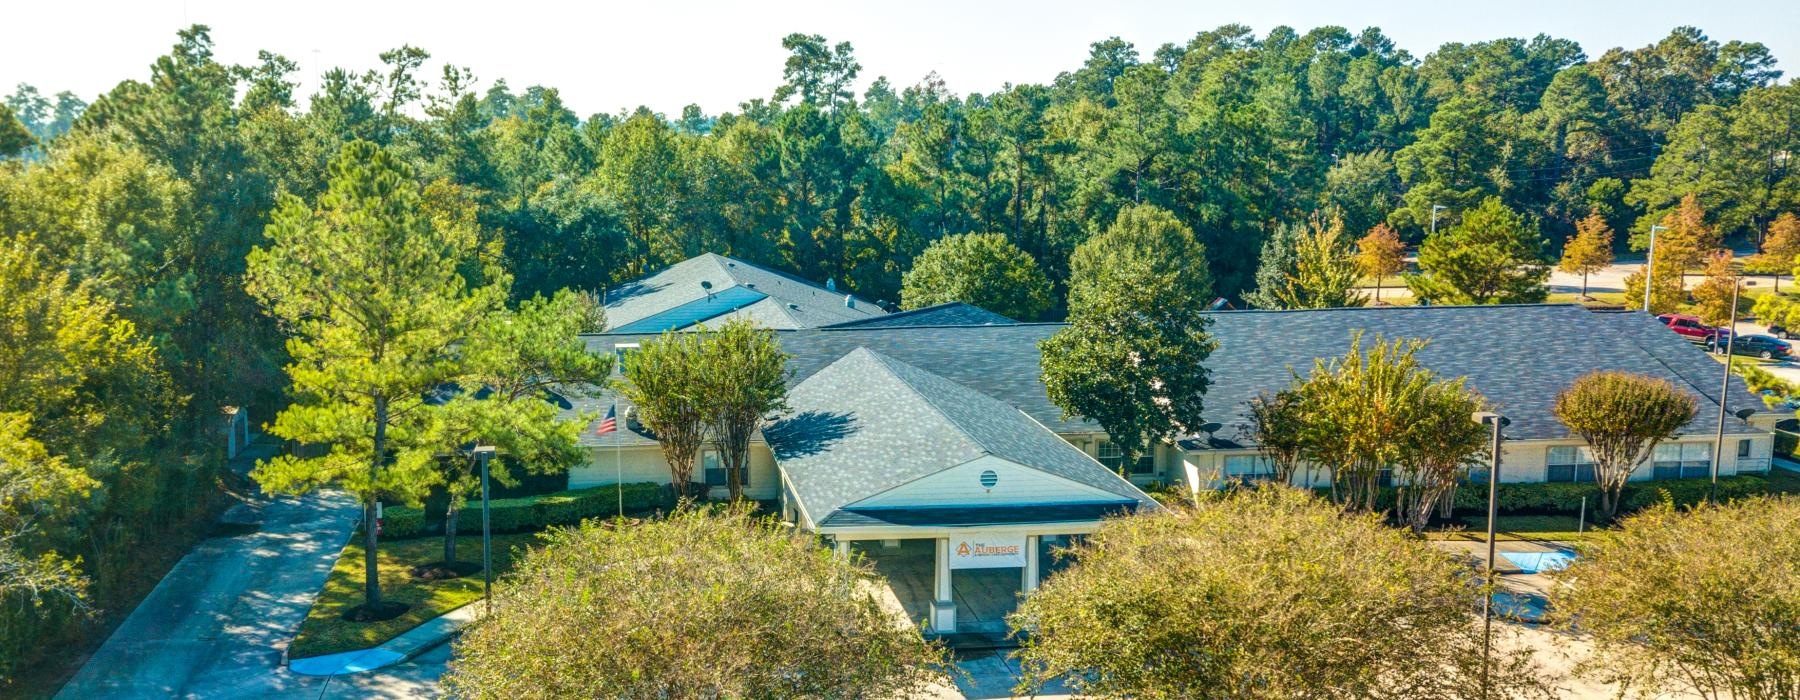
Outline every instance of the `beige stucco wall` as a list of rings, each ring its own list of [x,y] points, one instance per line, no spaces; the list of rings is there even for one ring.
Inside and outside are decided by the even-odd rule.
[[[572,489],[611,484],[620,481],[627,483],[651,482],[670,483],[669,468],[658,447],[654,446],[620,448],[593,448],[587,463],[570,470],[568,487]],[[752,443],[749,484],[744,494],[749,498],[759,500],[774,500],[780,492],[780,486],[772,454],[764,443]],[[705,478],[698,461],[692,479],[698,482]],[[725,487],[713,488],[713,495],[719,497],[727,495]]]
[[[1522,441],[1503,444],[1500,479],[1504,483],[1536,483],[1546,481],[1548,452],[1551,447],[1586,445],[1580,439]],[[1720,476],[1735,475],[1741,471],[1736,447],[1740,439],[1751,439],[1751,453],[1742,471],[1762,471],[1772,453],[1773,434],[1763,433],[1752,435],[1727,435],[1720,463]],[[1180,483],[1187,484],[1186,476],[1190,471],[1198,476],[1202,488],[1217,488],[1221,482],[1219,476],[1222,472],[1226,456],[1256,454],[1255,450],[1218,451],[1209,450],[1188,452],[1180,456],[1183,467],[1175,477]],[[1631,479],[1635,481],[1650,480],[1653,474],[1652,461],[1648,458],[1634,470]],[[1699,443],[1707,445],[1710,451],[1714,443],[1710,436],[1683,436],[1667,443]],[[1318,473],[1310,486],[1321,487],[1330,485],[1323,473]]]

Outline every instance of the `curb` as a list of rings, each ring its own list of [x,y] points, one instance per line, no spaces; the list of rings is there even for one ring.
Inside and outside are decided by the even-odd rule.
[[[370,672],[403,663],[454,639],[473,618],[466,620],[450,620],[445,630],[421,640],[408,640],[403,644],[396,643],[409,633],[442,620],[469,606],[465,605],[428,621],[396,637],[373,647],[292,660],[284,649],[281,666],[290,672],[303,676],[326,677]],[[403,652],[393,647],[404,647]]]

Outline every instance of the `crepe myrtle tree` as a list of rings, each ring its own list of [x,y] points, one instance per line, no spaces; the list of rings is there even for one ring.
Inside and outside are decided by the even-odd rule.
[[[624,360],[622,394],[637,407],[641,421],[654,434],[670,471],[671,485],[678,499],[691,496],[695,461],[707,434],[708,407],[706,400],[705,353],[707,341],[704,333],[669,330],[652,340],[647,340]]]
[[[916,627],[884,607],[869,590],[876,574],[865,564],[838,557],[807,536],[739,505],[680,509],[668,518],[628,527],[592,523],[547,534],[545,546],[531,551],[495,592],[494,611],[462,633],[445,683],[456,698],[917,698],[947,680],[948,659],[944,648],[923,638]]]
[[[458,513],[480,487],[474,448],[494,445],[504,458],[489,462],[490,477],[508,486],[518,482],[509,467],[517,464],[532,473],[555,473],[579,464],[585,456],[577,441],[588,416],[562,419],[558,397],[592,394],[608,385],[613,357],[589,352],[577,334],[605,324],[592,321],[599,303],[592,296],[564,289],[548,299],[538,295],[521,302],[516,309],[499,310],[478,321],[470,338],[459,348],[465,369],[457,394],[447,401],[432,442],[427,448],[436,450],[448,499],[444,528],[444,565],[454,568]]]
[[[1040,343],[1042,376],[1050,399],[1068,416],[1078,415],[1096,421],[1122,451],[1121,471],[1150,445],[1202,424],[1203,397],[1211,379],[1204,363],[1217,344],[1205,330],[1210,322],[1197,301],[1211,298],[1211,281],[1205,266],[1205,250],[1187,226],[1167,211],[1151,205],[1134,205],[1121,211],[1111,228],[1078,246],[1071,259],[1068,325]]]
[[[1022,638],[1020,694],[1034,693],[1054,678],[1070,685],[1078,696],[1160,698],[1228,697],[1239,698],[1490,698],[1553,697],[1525,645],[1500,645],[1487,690],[1483,689],[1483,635],[1475,613],[1481,591],[1471,586],[1465,567],[1427,543],[1385,525],[1377,515],[1347,512],[1305,490],[1272,484],[1235,491],[1195,507],[1173,506],[1152,513],[1110,520],[1067,554],[1073,563],[1048,580],[1007,619]],[[1145,581],[1176,581],[1179,585],[1143,585]]]
[[[1314,468],[1302,458],[1306,445],[1304,432],[1307,427],[1305,407],[1299,392],[1290,388],[1270,394],[1265,393],[1251,399],[1245,417],[1249,420],[1242,430],[1246,436],[1257,445],[1270,464],[1276,484],[1292,484],[1303,466],[1307,469],[1299,484],[1309,487],[1313,480]]]
[[[1487,444],[1489,430],[1469,418],[1472,414],[1487,409],[1486,400],[1465,385],[1465,379],[1441,380],[1422,370],[1431,381],[1406,408],[1412,416],[1404,422],[1403,432],[1395,436],[1401,447],[1394,465],[1397,516],[1417,535],[1422,534],[1435,508],[1448,502],[1457,484]]]
[[[742,500],[745,471],[749,468],[750,441],[772,415],[787,408],[788,356],[781,351],[772,331],[757,328],[750,320],[739,319],[702,333],[701,374],[704,419],[719,450],[722,464],[726,470],[730,497],[733,501]]]
[[[1550,587],[1549,623],[1577,631],[1593,642],[1594,654],[1575,668],[1577,675],[1620,686],[1622,697],[1664,697],[1675,692],[1696,697],[1766,700],[1800,698],[1800,625],[1795,624],[1800,598],[1800,539],[1790,536],[1800,519],[1800,498],[1760,497],[1682,511],[1666,504],[1651,507],[1576,545],[1580,556],[1567,569],[1551,574],[1562,584]]]
[[[1580,377],[1556,397],[1552,411],[1570,430],[1585,440],[1593,456],[1595,479],[1601,491],[1600,511],[1609,519],[1616,514],[1622,492],[1634,469],[1663,440],[1670,438],[1694,417],[1696,409],[1695,399],[1667,381],[1642,375],[1615,371],[1598,371]]]

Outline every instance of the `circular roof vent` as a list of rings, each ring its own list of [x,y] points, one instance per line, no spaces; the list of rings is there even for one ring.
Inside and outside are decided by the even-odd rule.
[[[998,480],[998,474],[993,470],[984,470],[979,476],[979,481],[984,489],[990,489],[994,488]]]

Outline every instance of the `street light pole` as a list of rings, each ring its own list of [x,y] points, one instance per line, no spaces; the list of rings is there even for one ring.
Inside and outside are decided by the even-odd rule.
[[[1487,551],[1482,612],[1483,618],[1483,649],[1482,680],[1483,698],[1488,695],[1491,652],[1491,633],[1493,589],[1495,577],[1497,499],[1497,488],[1501,466],[1502,428],[1510,423],[1509,419],[1491,411],[1473,413],[1472,418],[1477,423],[1492,426],[1491,458],[1488,478]]]
[[[1715,447],[1710,469],[1711,482],[1709,487],[1708,504],[1716,504],[1719,469],[1719,465],[1722,458],[1723,440],[1727,406],[1727,395],[1732,364],[1734,357],[1732,353],[1735,337],[1735,327],[1739,296],[1742,287],[1754,286],[1754,282],[1735,277],[1730,309],[1728,315],[1727,333],[1723,349],[1725,354],[1718,404],[1719,412],[1715,440]],[[1714,347],[1718,349],[1718,343],[1715,336]]]
[[[1653,265],[1657,230],[1666,230],[1667,226],[1653,225],[1650,230],[1650,237],[1644,275],[1645,290],[1644,295],[1644,311],[1650,314],[1653,276]]]
[[[1430,227],[1430,233],[1435,234],[1438,215],[1439,211],[1447,210],[1449,208],[1441,205],[1434,204],[1431,206]]]
[[[491,564],[491,552],[489,463],[496,450],[493,446],[477,446],[474,450],[474,456],[480,466],[481,478],[482,512],[482,546],[485,612],[490,615],[492,611],[491,592],[492,575]]]

